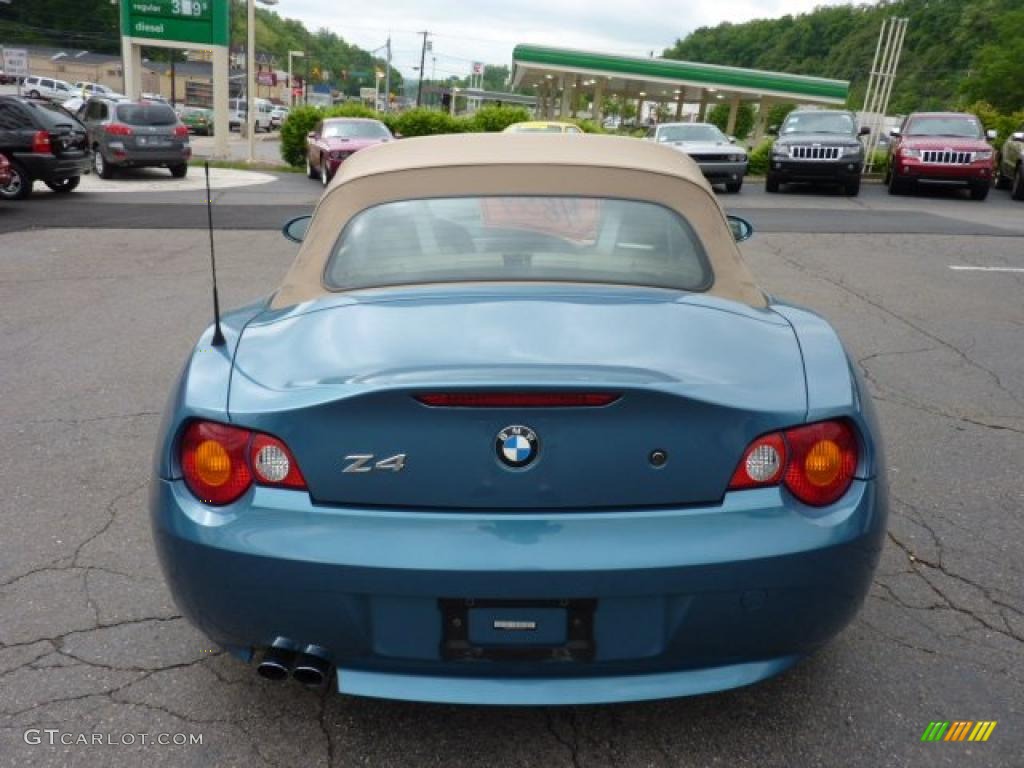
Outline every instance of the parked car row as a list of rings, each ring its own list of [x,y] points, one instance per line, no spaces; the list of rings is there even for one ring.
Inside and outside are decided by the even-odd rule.
[[[909,194],[920,187],[935,185],[961,187],[968,190],[973,200],[986,200],[994,180],[996,188],[1010,188],[1013,199],[1024,200],[1024,170],[1020,167],[1024,143],[1024,125],[1006,141],[998,157],[990,142],[996,138],[996,131],[984,129],[980,120],[972,114],[951,112],[920,112],[911,114],[878,146],[887,151],[888,159],[884,181],[891,195]],[[799,110],[790,113],[777,133],[778,138],[772,146],[765,184],[768,193],[779,192],[782,184],[797,182],[838,184],[850,195],[858,195],[865,150],[859,139],[869,131],[864,127],[857,128],[853,113],[836,110]]]
[[[61,106],[42,98],[0,96],[0,155],[5,161],[0,167],[0,199],[21,199],[29,196],[36,181],[41,181],[55,192],[66,193],[78,187],[82,175],[92,170],[103,178],[111,179],[120,167],[166,167],[176,179],[186,176],[191,155],[188,130],[167,103],[145,100],[133,101],[121,96],[92,96],[74,114]]]

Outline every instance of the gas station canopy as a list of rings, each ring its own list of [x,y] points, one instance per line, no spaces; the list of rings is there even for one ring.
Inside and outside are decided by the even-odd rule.
[[[602,99],[610,95],[649,102],[675,104],[677,117],[684,103],[701,104],[703,108],[722,100],[736,109],[741,101],[754,101],[764,106],[768,103],[791,102],[800,104],[845,105],[849,89],[848,81],[659,58],[646,58],[523,44],[516,46],[513,53],[513,87],[536,87],[543,112],[554,112],[555,94],[561,91],[563,110],[569,103],[569,95],[574,88],[592,94],[595,116],[600,115]]]

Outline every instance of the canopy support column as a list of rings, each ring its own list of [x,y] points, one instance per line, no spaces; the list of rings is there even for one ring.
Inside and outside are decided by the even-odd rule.
[[[592,114],[593,119],[600,124],[603,120],[604,85],[605,83],[604,79],[598,79],[595,86],[594,92]]]
[[[726,134],[730,136],[734,135],[736,127],[738,112],[740,104],[740,97],[738,94],[733,96],[730,106],[726,130]]]

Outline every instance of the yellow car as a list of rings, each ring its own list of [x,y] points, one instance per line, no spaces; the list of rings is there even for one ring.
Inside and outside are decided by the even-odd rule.
[[[512,124],[505,128],[503,132],[522,133],[549,133],[582,134],[583,132],[577,125],[565,122],[549,121],[531,121]]]

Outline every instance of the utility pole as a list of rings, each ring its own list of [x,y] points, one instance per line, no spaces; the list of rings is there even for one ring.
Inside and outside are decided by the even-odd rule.
[[[424,31],[420,33],[423,37],[423,41],[421,53],[421,60],[419,70],[419,78],[417,90],[416,106],[420,108],[422,101],[422,92],[425,57],[427,46],[428,31]]]
[[[391,70],[392,58],[391,37],[389,32],[389,34],[386,45],[387,55],[387,63],[385,77],[385,105],[384,112],[390,112],[390,97],[391,79],[390,74]]]

